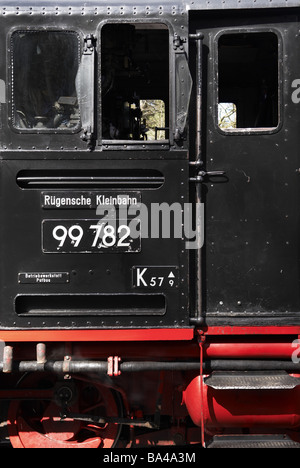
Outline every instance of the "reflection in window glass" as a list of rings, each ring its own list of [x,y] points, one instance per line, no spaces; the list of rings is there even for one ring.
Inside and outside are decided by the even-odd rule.
[[[14,126],[20,129],[72,129],[78,126],[80,120],[76,86],[76,80],[79,64],[79,39],[77,34],[69,32],[39,31],[32,31],[28,32],[18,31],[12,35],[13,65],[13,114]]]
[[[218,123],[220,128],[223,129],[232,129],[237,127],[237,109],[235,104],[233,103],[219,103],[218,108]]]

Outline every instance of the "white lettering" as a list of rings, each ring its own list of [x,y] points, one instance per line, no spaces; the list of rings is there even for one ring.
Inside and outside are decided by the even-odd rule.
[[[97,195],[96,198],[96,205],[112,205],[116,206],[125,205],[123,206],[132,205],[137,205],[138,201],[136,197],[131,197],[128,195],[119,195],[112,197],[114,196]]]
[[[185,453],[181,452],[177,453],[155,453],[149,452],[147,458],[148,463],[173,463],[171,462],[180,463],[195,463],[196,461],[196,454],[194,453],[188,454],[190,453]]]
[[[299,364],[300,360],[299,356],[300,350],[300,340],[298,339],[297,339],[292,342],[292,346],[293,348],[297,348],[292,354],[292,362],[296,364]]]
[[[295,79],[292,84],[292,88],[297,88],[292,94],[292,102],[296,104],[300,103],[300,79]]]
[[[84,206],[90,207],[92,203],[92,199],[89,197],[85,197],[83,194],[79,197],[61,197],[53,195],[44,195],[44,206],[47,207],[54,207],[59,208],[62,206],[81,206],[86,207]]]
[[[140,268],[137,268],[137,286],[138,288],[141,284],[141,281],[146,288],[147,286],[147,284],[143,278],[143,276],[147,270],[147,268],[144,268],[142,272],[141,273]]]
[[[104,455],[103,460],[104,463],[118,463],[116,464],[122,463],[126,463],[131,465],[132,466],[136,464],[137,458],[138,455],[117,454],[112,452],[109,454]]]

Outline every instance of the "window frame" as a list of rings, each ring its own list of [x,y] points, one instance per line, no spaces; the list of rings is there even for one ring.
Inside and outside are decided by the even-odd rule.
[[[172,77],[175,77],[175,57],[172,51],[172,47],[174,32],[172,25],[166,20],[145,19],[137,20],[128,18],[120,20],[106,19],[99,23],[97,32],[98,54],[99,59],[97,72],[99,78],[101,77],[102,45],[102,39],[101,41],[103,27],[109,24],[118,24],[161,25],[167,26],[169,42],[168,41],[169,50],[169,75],[168,79],[169,85],[169,120],[168,124],[169,132],[169,138],[164,140],[107,140],[102,138],[102,97],[101,80],[98,78],[97,93],[97,106],[98,123],[97,127],[98,137],[98,146],[100,146],[106,150],[130,150],[134,149],[151,150],[151,149],[168,150],[174,143],[174,123],[176,115],[175,114],[175,83],[173,83]],[[165,103],[165,110],[167,113],[167,107]]]
[[[14,121],[15,117],[14,88],[14,53],[13,36],[18,33],[30,34],[31,33],[42,33],[40,32],[49,33],[47,32],[71,34],[76,36],[78,43],[78,71],[79,69],[82,52],[83,36],[78,30],[70,29],[66,29],[55,27],[31,27],[29,28],[25,26],[23,27],[18,26],[10,31],[8,38],[9,44],[8,50],[9,76],[8,85],[9,83],[9,92],[10,100],[8,112],[8,118],[9,126],[16,134],[32,134],[36,135],[41,134],[77,134],[82,131],[82,127],[80,111],[80,104],[79,107],[79,113],[80,119],[77,126],[73,128],[20,128],[16,126]],[[77,97],[79,103],[80,101],[80,90],[78,90],[78,94]]]
[[[213,115],[214,125],[218,132],[224,135],[251,135],[274,134],[279,132],[283,125],[283,46],[283,40],[281,32],[277,29],[273,27],[265,27],[243,27],[228,29],[223,29],[212,37],[214,54],[215,59],[214,62],[214,67],[213,74],[214,78],[213,100],[214,98]],[[219,41],[222,36],[238,34],[254,34],[257,33],[272,33],[277,36],[278,44],[278,119],[278,123],[276,127],[244,127],[229,129],[224,129],[220,128],[218,118],[219,92]]]

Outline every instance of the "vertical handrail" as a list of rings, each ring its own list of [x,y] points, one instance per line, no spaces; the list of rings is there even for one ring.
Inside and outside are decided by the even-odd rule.
[[[197,51],[196,64],[196,159],[193,165],[203,165],[202,156],[202,96],[203,84],[202,73],[203,51],[203,41],[204,35],[199,32],[198,33],[189,35],[190,39],[196,40]]]
[[[203,52],[203,35],[200,31],[195,34],[189,34],[190,39],[195,40],[197,45],[196,68],[196,134],[195,161],[190,162],[190,166],[200,167],[203,165],[202,154],[202,100],[203,85],[202,74]],[[190,319],[191,324],[198,326],[202,325],[204,320],[203,316],[202,293],[202,256],[201,245],[196,250],[195,260],[196,280],[195,316]],[[202,183],[196,183],[196,195],[195,197],[196,207],[200,206],[202,202]],[[200,210],[196,210],[196,226],[197,234],[201,229],[201,220],[197,214]]]

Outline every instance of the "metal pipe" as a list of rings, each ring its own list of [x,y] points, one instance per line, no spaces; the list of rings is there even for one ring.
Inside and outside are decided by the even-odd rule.
[[[218,370],[223,371],[232,371],[237,370],[241,371],[252,370],[260,371],[269,370],[284,370],[294,372],[300,372],[300,364],[292,362],[291,360],[284,361],[274,360],[226,360],[221,359],[219,360],[205,360],[203,363],[203,372],[209,372]],[[120,364],[120,368],[121,372],[129,372],[163,370],[200,370],[200,365],[199,361],[187,362],[176,362],[125,362]]]
[[[151,371],[171,371],[176,370],[180,371],[189,370],[199,370],[200,365],[198,359],[197,361],[185,362],[158,362],[148,361],[140,362],[136,361],[128,362],[124,362],[120,364],[120,368],[121,372],[128,372]]]
[[[203,85],[202,81],[203,43],[203,34],[199,32],[195,34],[190,34],[189,37],[196,41],[197,46],[196,69],[196,137],[195,158],[195,162],[190,164],[199,167],[203,165],[202,150],[202,91]],[[195,309],[195,316],[190,319],[191,324],[198,326],[202,325],[204,321],[202,307],[202,256],[201,245],[196,249],[195,256],[196,286]],[[202,205],[202,187],[201,183],[196,183],[196,197],[195,195],[196,208]],[[199,214],[197,209],[196,216],[196,222],[197,234],[199,235],[201,228],[201,219],[199,219]]]
[[[202,164],[202,90],[203,86],[202,79],[202,70],[203,40],[204,36],[200,31],[195,34],[189,34],[190,39],[195,40],[197,48],[196,65],[196,149],[196,158],[195,164]]]
[[[190,323],[196,326],[200,326],[204,323],[203,311],[203,307],[202,300],[203,302],[202,293],[202,247],[198,245],[195,254],[195,260],[196,282],[195,310],[195,317],[190,318]],[[196,219],[197,239],[201,239],[201,231],[202,227],[201,224],[202,220],[199,211],[200,206],[201,208],[202,198],[202,186],[199,182],[196,185]]]
[[[300,354],[300,343],[297,350],[296,346],[292,342],[288,343],[282,343],[278,342],[270,343],[261,342],[239,343],[211,343],[207,342],[203,345],[204,349],[204,357],[212,359],[216,358],[225,359],[250,359],[254,358],[259,359],[292,359],[292,356],[298,357]]]
[[[43,343],[38,343],[36,346],[36,350],[37,362],[40,363],[45,363],[46,361],[46,345]]]
[[[2,369],[3,373],[10,373],[12,372],[13,360],[13,347],[9,346],[5,346],[3,352],[3,367]]]
[[[45,363],[39,363],[36,361],[27,361],[13,362],[12,372],[49,372],[66,374],[79,373],[108,373],[108,365],[107,361],[70,361],[66,367],[66,361],[49,361]],[[223,359],[217,360],[205,360],[203,363],[203,372],[209,372],[219,370],[225,371],[229,370],[231,371],[238,370],[242,371],[251,370],[261,371],[266,370],[284,370],[296,373],[300,373],[300,364],[292,362],[292,360],[251,360]],[[120,362],[119,367],[121,373],[132,372],[155,371],[188,371],[192,370],[199,371],[200,365],[199,360],[193,361],[170,361],[166,362],[156,361],[136,361]],[[4,366],[2,361],[0,368],[3,371]]]
[[[108,368],[107,361],[65,361],[48,361],[46,362],[28,361],[13,362],[13,372],[40,372],[63,373],[87,373],[91,372],[100,373],[107,373]],[[2,367],[2,363],[0,363],[0,370]]]

